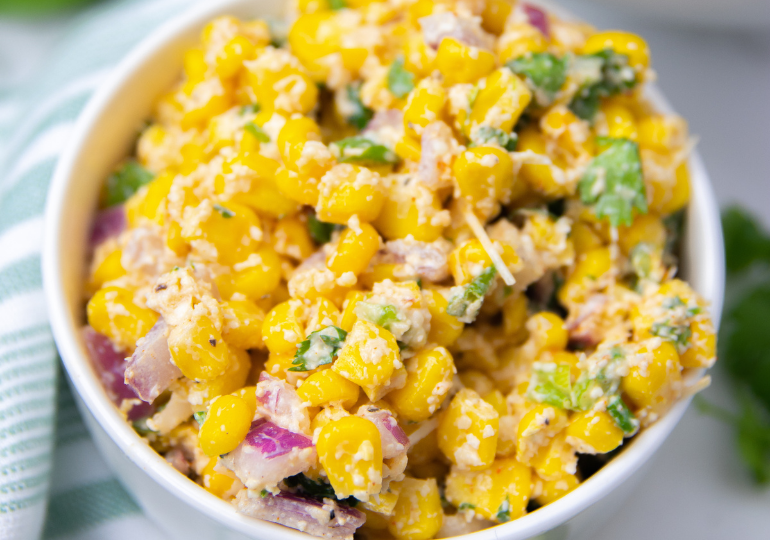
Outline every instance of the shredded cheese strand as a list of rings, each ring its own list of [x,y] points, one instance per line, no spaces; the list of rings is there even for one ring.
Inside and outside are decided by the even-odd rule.
[[[411,447],[413,447],[437,428],[438,424],[438,418],[432,418],[424,423],[411,434],[408,437]]]
[[[515,279],[505,264],[501,256],[494,247],[485,230],[471,209],[466,206],[463,210],[463,214],[469,226],[489,256],[506,285],[511,286],[515,285]]]

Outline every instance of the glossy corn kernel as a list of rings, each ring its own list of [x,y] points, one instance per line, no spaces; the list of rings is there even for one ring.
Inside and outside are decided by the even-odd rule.
[[[474,102],[469,116],[470,126],[470,131],[469,135],[473,135],[479,127],[486,126],[499,129],[506,133],[510,133],[521,115],[532,99],[532,93],[523,81],[506,68],[502,68],[493,72],[486,80],[483,88],[479,92]]]
[[[570,338],[563,319],[557,315],[551,312],[541,312],[531,316],[527,323],[527,327],[531,336],[534,340],[539,351],[545,351],[547,350],[556,351],[565,349]]]
[[[332,367],[334,371],[350,381],[362,387],[370,398],[375,394],[378,388],[387,385],[396,370],[402,367],[399,352],[399,347],[393,334],[383,328],[364,320],[357,320],[347,337],[337,359]]]
[[[391,240],[405,238],[410,235],[417,241],[432,242],[440,238],[446,224],[445,213],[442,213],[442,203],[438,194],[417,182],[413,182],[406,187],[395,181],[387,194],[381,211],[374,224],[386,239]]]
[[[313,406],[324,406],[337,405],[349,410],[357,401],[359,396],[359,386],[351,382],[330,369],[325,369],[309,376],[298,389],[297,393],[303,401],[309,403]]]
[[[506,0],[487,0],[484,4],[484,9],[481,14],[482,26],[487,32],[498,36],[503,33],[506,21],[513,8],[514,2]]]
[[[201,479],[203,487],[210,493],[220,498],[225,498],[226,494],[232,489],[236,479],[235,474],[223,467],[219,468],[222,472],[214,469],[217,467],[218,457],[211,457],[201,473]]]
[[[270,353],[268,359],[265,363],[264,367],[264,371],[272,376],[282,379],[292,385],[296,385],[297,381],[306,379],[310,374],[310,372],[302,372],[290,371],[294,366],[293,362],[295,358],[296,347],[294,351],[279,353]]]
[[[200,430],[199,437],[200,446],[206,455],[213,456],[225,454],[235,449],[245,437],[248,432],[252,419],[252,414],[246,401],[241,398],[230,395],[225,395],[216,399],[209,410],[204,423]]]
[[[183,129],[189,129],[197,127],[201,127],[213,117],[226,111],[232,106],[233,102],[232,88],[217,77],[212,77],[193,84],[189,82],[183,91],[182,103],[183,107],[183,114],[181,125]]]
[[[492,72],[495,66],[495,58],[493,54],[483,49],[467,45],[451,37],[444,37],[439,45],[436,56],[435,65],[442,75],[447,86],[462,83],[473,83]]]
[[[122,265],[121,261],[122,251],[117,248],[103,259],[94,270],[90,280],[90,284],[93,288],[98,289],[105,283],[114,280],[126,274],[126,271]]]
[[[227,42],[215,59],[215,72],[221,77],[226,78],[235,76],[241,69],[244,61],[251,60],[255,56],[256,48],[254,44],[246,37],[242,35],[236,35]]]
[[[258,103],[265,107],[287,114],[298,113],[306,114],[316,106],[318,96],[318,88],[302,66],[291,54],[285,51],[275,50],[263,54],[248,65],[246,80]]]
[[[187,378],[200,381],[209,381],[216,378],[224,373],[230,363],[230,354],[227,347],[220,334],[209,318],[204,316],[175,327],[170,331],[168,339],[169,348],[173,361]]]
[[[286,256],[299,261],[305,260],[316,250],[315,245],[308,231],[306,222],[296,216],[290,216],[278,220],[273,230],[270,238],[272,246],[278,254]]]
[[[454,279],[456,285],[465,285],[482,273],[484,269],[493,265],[492,261],[487,252],[479,240],[475,239],[465,242],[450,253],[449,262],[450,271]],[[510,245],[492,241],[503,261],[509,268],[518,264],[521,260]]]
[[[522,464],[513,458],[495,460],[489,467],[479,471],[464,471],[454,467],[446,480],[445,496],[450,503],[458,508],[471,509],[479,516],[501,523],[517,519],[525,514],[531,491],[532,476],[530,468]]]
[[[552,161],[552,165],[545,164],[529,163],[522,165],[520,172],[522,178],[531,189],[550,198],[563,197],[569,195],[569,188],[562,180],[563,174],[561,170],[566,163],[561,160],[557,159]],[[545,138],[540,132],[528,126],[520,132],[517,150],[523,152],[529,151],[548,159]]]
[[[461,469],[478,470],[488,467],[494,461],[498,435],[499,416],[496,410],[471,389],[462,389],[453,398],[447,410],[442,417],[439,424],[437,433],[439,446],[444,455]]]
[[[166,243],[170,250],[180,257],[185,257],[190,250],[190,244],[186,242],[182,236],[182,229],[180,224],[173,220],[169,225],[166,237]]]
[[[355,313],[356,304],[365,298],[365,293],[358,291],[349,291],[346,295],[340,320],[340,328],[348,332],[352,330],[353,326],[357,319],[357,315]]]
[[[341,315],[339,310],[333,302],[327,298],[323,297],[317,298],[306,312],[307,321],[305,331],[307,336],[316,331],[324,328],[330,325],[338,326]]]
[[[224,321],[222,336],[230,345],[240,349],[245,349],[259,348],[263,346],[262,333],[262,326],[265,316],[263,310],[250,300],[230,300],[222,303],[222,310]]]
[[[379,175],[366,168],[347,164],[339,164],[331,168],[323,177],[319,186],[319,196],[316,213],[319,220],[329,223],[345,224],[352,216],[357,215],[361,222],[371,222],[378,216],[383,205],[385,197],[380,182]]]
[[[610,452],[622,444],[624,434],[609,414],[602,411],[588,411],[575,414],[565,432],[568,441],[578,452],[593,454]]]
[[[167,172],[159,175],[148,184],[146,193],[142,201],[140,209],[140,214],[147,219],[162,225],[164,221],[165,200],[169,193],[174,179],[174,175]]]
[[[691,336],[690,337],[690,345],[680,356],[680,362],[683,368],[707,368],[712,366],[716,358],[716,333],[710,320],[707,319],[703,320],[694,320],[690,325]]]
[[[218,262],[225,265],[232,265],[245,260],[257,247],[261,233],[259,218],[252,210],[244,206],[230,202],[225,205],[217,205],[211,206],[204,202],[208,216],[193,230],[188,231],[186,227],[182,229],[183,239],[189,243],[200,240],[210,243],[216,249]]]
[[[562,477],[568,474],[575,474],[576,470],[577,459],[574,448],[566,441],[566,433],[562,432],[557,435],[545,446],[541,448],[536,457],[532,460],[532,464],[539,477],[545,480],[554,480]]]
[[[636,141],[638,138],[638,130],[636,121],[631,110],[620,104],[613,102],[609,102],[602,105],[600,109],[603,114],[607,127],[607,136],[614,138],[624,138]]]
[[[189,393],[195,395],[199,398],[203,404],[209,403],[214,399],[222,395],[232,393],[244,385],[251,369],[251,358],[245,350],[232,347],[228,347],[230,362],[223,374],[211,380],[194,382],[189,387]]]
[[[405,385],[401,388],[390,392],[386,398],[401,418],[409,421],[418,422],[428,419],[442,404],[451,388],[453,376],[456,371],[451,354],[441,346],[433,349],[423,350],[408,360],[406,364],[407,376]]]
[[[684,145],[687,139],[687,123],[681,118],[676,116],[666,115],[649,115],[640,119],[638,125],[638,140],[640,147],[657,151],[663,153],[669,152],[678,148]]]
[[[561,106],[557,106],[548,110],[541,120],[540,125],[544,135],[558,142],[560,149],[566,151],[575,156],[584,155],[592,155],[595,151],[595,143],[588,128],[588,124],[580,119],[568,108]]]
[[[572,227],[570,234],[570,239],[572,240],[576,255],[579,258],[586,253],[594,249],[602,247],[604,243],[601,236],[587,223],[583,221],[577,221]]]
[[[188,83],[197,83],[204,80],[208,68],[205,59],[205,54],[203,50],[198,48],[187,50],[184,56],[183,65],[184,73]]]
[[[292,215],[298,212],[300,208],[299,203],[283,194],[278,188],[276,183],[279,164],[275,160],[256,154],[251,154],[235,157],[235,162],[243,165],[255,172],[250,191],[236,193],[231,200],[245,205],[261,213],[277,218]]]
[[[348,228],[342,234],[336,247],[327,260],[327,267],[339,277],[349,272],[356,276],[360,275],[368,266],[370,261],[380,248],[380,237],[376,230],[370,224],[364,223],[357,228]]]
[[[580,481],[576,475],[572,474],[568,474],[553,480],[543,480],[540,484],[540,492],[535,501],[542,505],[547,505],[559,499],[579,486]]]
[[[525,326],[527,318],[527,312],[528,304],[527,297],[523,294],[512,294],[505,302],[502,307],[503,325],[504,334],[510,337],[522,337],[526,331]]]
[[[432,289],[427,289],[423,291],[423,297],[431,316],[430,330],[428,336],[428,342],[437,344],[441,346],[447,347],[453,344],[460,336],[464,327],[464,323],[460,322],[457,318],[447,313],[448,301],[438,290]]]
[[[651,353],[646,346],[642,347],[634,358],[634,362],[629,369],[629,373],[622,380],[621,386],[624,392],[635,406],[640,408],[657,406],[666,402],[672,384],[677,384],[681,379],[681,367],[678,353],[674,345],[667,341],[663,341]]]
[[[419,82],[417,86],[409,95],[404,111],[404,127],[407,135],[419,141],[424,127],[433,122],[441,119],[441,115],[446,99],[446,93],[442,85],[432,78],[426,78]]]
[[[610,49],[617,53],[626,55],[629,61],[629,65],[634,68],[637,72],[641,72],[649,66],[650,58],[649,48],[644,39],[637,35],[631,33],[619,31],[608,31],[592,35],[586,42],[583,47],[583,54],[592,54],[600,52],[606,49]]]
[[[388,531],[398,540],[427,540],[434,537],[443,524],[443,512],[438,487],[435,478],[423,480],[407,477],[400,484],[400,493],[392,515],[388,520]]]
[[[531,53],[537,53],[546,52],[548,48],[548,40],[540,30],[526,23],[511,25],[503,34],[498,41],[497,46],[497,51],[500,62],[504,63]]]
[[[453,166],[453,172],[461,197],[472,207],[485,218],[491,217],[499,208],[499,203],[507,203],[510,198],[514,181],[513,162],[509,154],[500,148],[492,147],[478,147],[466,151],[459,155]]]
[[[415,162],[419,162],[421,155],[421,146],[419,141],[410,136],[403,136],[396,144],[394,150],[398,157],[404,160],[410,160]]]
[[[248,406],[251,413],[252,419],[256,411],[256,386],[245,386],[231,393],[235,396],[240,398],[244,400]]]
[[[667,234],[665,226],[659,216],[651,214],[643,214],[635,217],[631,226],[619,228],[619,244],[624,253],[629,254],[637,244],[644,243],[657,250],[661,250],[665,247]]]
[[[231,274],[232,290],[244,295],[251,300],[255,301],[272,292],[278,287],[281,277],[281,260],[273,248],[264,246],[256,250],[244,264],[245,267]]]
[[[579,301],[584,295],[586,290],[594,285],[603,276],[609,272],[612,266],[612,260],[609,248],[603,247],[590,250],[581,256],[565,283],[556,295],[563,304]]]
[[[666,182],[656,185],[652,182],[648,182],[648,200],[651,211],[661,215],[668,215],[680,210],[686,206],[690,198],[690,174],[687,162],[685,161],[677,166],[674,172],[673,179],[673,183]]]
[[[459,378],[463,386],[473,390],[481,396],[484,396],[494,390],[495,388],[494,382],[484,373],[476,369],[465,369],[459,373]]]
[[[381,440],[377,427],[369,420],[356,416],[348,416],[330,422],[321,428],[316,445],[319,460],[338,498],[353,496],[362,501],[367,501],[371,495],[378,493],[382,486],[382,470],[383,464]]]
[[[305,335],[300,319],[300,313],[301,305],[292,301],[286,301],[274,307],[266,316],[263,325],[262,334],[266,345],[271,353],[296,353],[297,344],[303,340]]]
[[[105,287],[96,292],[87,303],[87,317],[89,325],[100,334],[106,336],[122,350],[132,350],[137,340],[147,334],[157,320],[158,315],[150,309],[140,307],[134,303],[133,295],[129,290],[117,287]]]
[[[497,389],[493,389],[482,396],[485,401],[494,407],[494,408],[498,413],[500,417],[508,414],[508,408],[505,396],[503,395],[501,391]]]
[[[554,436],[568,425],[568,414],[562,409],[542,404],[538,404],[530,409],[521,419],[518,426],[516,440],[516,456],[519,461],[531,466],[536,460],[542,449],[546,447]]]

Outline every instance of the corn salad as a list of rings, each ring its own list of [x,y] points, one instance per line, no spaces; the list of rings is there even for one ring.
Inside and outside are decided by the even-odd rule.
[[[105,183],[88,283],[86,339],[93,354],[118,358],[101,372],[111,396],[138,432],[177,469],[245,514],[332,538],[370,537],[415,540],[455,536],[516,519],[568,494],[639,431],[662,417],[673,404],[709,384],[702,372],[715,362],[715,334],[706,303],[677,273],[678,240],[689,191],[687,124],[677,116],[660,114],[644,99],[644,84],[652,78],[648,46],[641,37],[621,31],[597,31],[587,24],[562,20],[533,5],[506,0],[297,0],[288,25],[220,17],[205,26],[199,44],[185,54],[181,81],[159,100],[130,157]]]

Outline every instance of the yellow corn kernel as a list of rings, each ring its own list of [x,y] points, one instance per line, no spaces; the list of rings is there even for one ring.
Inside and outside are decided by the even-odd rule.
[[[292,353],[296,352],[297,346],[303,339],[305,334],[299,318],[299,313],[302,305],[291,301],[286,301],[274,307],[266,316],[264,321],[262,330],[263,338],[268,349],[272,353]]]
[[[493,264],[491,259],[479,240],[474,239],[466,242],[456,248],[450,253],[449,262],[450,271],[454,278],[456,285],[464,285],[470,282],[482,272],[485,268],[489,268]],[[510,245],[494,241],[493,244],[498,251],[505,264],[509,267],[518,264],[520,260],[518,256]]]
[[[443,522],[443,512],[437,484],[435,478],[423,480],[407,477],[400,483],[401,490],[392,515],[388,520],[388,531],[398,540],[427,540],[433,538],[441,527]]]
[[[566,434],[563,432],[554,437],[547,445],[541,448],[536,457],[532,460],[532,465],[539,476],[545,480],[554,480],[564,476],[566,474],[575,474],[577,459],[573,448],[566,440]]]
[[[346,295],[342,314],[340,320],[340,327],[349,333],[352,330],[353,326],[357,319],[357,315],[355,313],[355,308],[357,303],[365,298],[365,293],[358,291],[349,291]]]
[[[462,83],[474,83],[494,70],[495,66],[495,58],[493,54],[483,49],[467,45],[452,37],[444,37],[439,45],[436,56],[435,65],[443,76],[446,85],[450,86]]]
[[[377,228],[385,238],[391,240],[404,238],[410,235],[417,241],[432,242],[440,238],[447,221],[440,218],[443,207],[439,195],[418,182],[413,182],[405,186],[395,180],[389,189],[381,211],[374,223]]]
[[[427,76],[432,72],[435,55],[434,51],[427,46],[421,34],[422,33],[413,32],[408,35],[403,45],[404,61],[404,65],[405,69],[414,74],[420,79]]]
[[[557,198],[569,195],[569,187],[560,181],[563,174],[561,170],[565,164],[562,159],[554,159],[553,165],[528,163],[523,165],[520,170],[521,177],[533,190],[550,198]],[[548,157],[545,138],[536,128],[528,127],[520,132],[517,150],[523,152],[530,151],[541,156]]]
[[[307,13],[301,16],[293,23],[288,38],[292,50],[317,81],[327,81],[332,67],[326,59],[332,55],[339,54],[343,67],[350,72],[358,72],[369,52],[363,47],[345,47],[341,37],[354,30],[350,25],[350,19],[336,16],[328,12]]]
[[[248,432],[252,419],[248,404],[241,398],[230,395],[224,395],[216,399],[211,406],[204,423],[199,432],[199,440],[201,448],[207,456],[214,456],[225,454],[235,449],[245,437]]]
[[[581,120],[567,107],[557,106],[548,110],[541,120],[540,124],[544,135],[557,141],[560,148],[574,155],[592,155],[595,151],[595,142],[588,129],[587,123]]]
[[[204,404],[209,403],[214,399],[222,395],[231,393],[244,385],[252,367],[251,358],[245,350],[232,347],[228,347],[230,358],[229,364],[223,374],[211,380],[205,381],[195,382],[189,385],[190,392],[200,397]]]
[[[457,318],[447,313],[448,301],[438,290],[432,289],[425,289],[423,292],[423,297],[431,316],[431,323],[428,338],[428,342],[437,344],[446,347],[452,345],[460,336],[464,327],[464,323],[460,322]]]
[[[675,150],[684,145],[687,139],[687,123],[681,118],[676,116],[666,115],[649,115],[640,119],[638,127],[638,141],[641,148],[650,149],[658,152],[665,153]]]
[[[548,41],[541,31],[534,27],[526,23],[522,23],[507,29],[500,38],[497,43],[497,51],[500,62],[504,63],[531,53],[535,53],[546,52],[548,48]]]
[[[394,151],[401,159],[419,162],[421,155],[421,147],[420,142],[409,136],[403,136],[396,144]]]
[[[249,409],[251,412],[252,419],[256,411],[256,386],[247,386],[233,392],[232,393],[233,395],[239,397],[244,400],[249,407]]]
[[[163,225],[166,198],[170,191],[173,181],[175,175],[167,172],[159,175],[148,184],[146,193],[142,201],[140,211],[141,215],[150,220]]]
[[[231,274],[233,292],[238,292],[243,294],[248,298],[255,301],[275,290],[281,280],[281,260],[273,248],[264,245],[252,255],[249,264],[253,258],[254,264]]]
[[[481,396],[485,395],[492,391],[495,387],[494,383],[487,375],[480,371],[475,369],[467,369],[459,372],[459,378],[462,383],[462,385],[473,390]]]
[[[649,245],[656,250],[661,250],[665,247],[667,234],[666,229],[660,217],[652,214],[635,215],[632,225],[627,227],[623,226],[619,227],[619,244],[624,253],[628,254],[632,251],[634,247],[640,243],[644,243]]]
[[[535,500],[542,505],[547,505],[559,499],[579,486],[580,481],[576,475],[572,474],[568,474],[553,480],[545,480],[540,483],[540,493]]]
[[[341,315],[338,309],[334,303],[325,297],[318,297],[310,307],[306,316],[307,320],[306,324],[305,331],[308,336],[313,332],[320,330],[330,325],[338,326]]]
[[[439,447],[447,458],[462,469],[479,470],[487,467],[494,461],[498,436],[499,418],[497,411],[474,391],[469,389],[461,389],[453,398],[447,410],[441,418],[437,431]]]
[[[122,252],[120,249],[116,249],[104,258],[95,269],[91,277],[91,281],[90,285],[95,289],[101,288],[103,284],[118,278],[126,274],[126,271],[123,267],[121,262]]]
[[[678,353],[674,345],[667,341],[662,341],[658,347],[651,352],[644,346],[637,352],[635,365],[629,367],[629,373],[622,380],[621,387],[633,404],[640,408],[664,405],[667,400],[670,387],[681,380],[681,367]]]
[[[579,358],[575,353],[562,350],[558,350],[558,351],[550,353],[550,360],[556,364],[564,364],[569,366],[573,380],[577,380],[581,373],[581,371],[578,365]]]
[[[371,399],[379,387],[387,385],[390,381],[394,371],[402,367],[399,352],[399,348],[395,338],[389,331],[365,320],[358,320],[348,335],[336,361],[332,366],[333,370],[348,380],[361,386]]]
[[[87,317],[89,325],[99,333],[106,336],[118,347],[122,350],[132,350],[137,340],[147,334],[157,320],[158,315],[150,309],[140,307],[134,303],[133,295],[129,290],[117,287],[106,287],[99,290],[92,296],[87,305]]]
[[[650,60],[650,54],[648,44],[639,36],[631,33],[619,31],[607,31],[592,35],[586,42],[583,47],[583,54],[592,54],[600,52],[606,49],[610,49],[617,53],[626,55],[629,61],[629,65],[638,72],[641,72],[649,66]]]
[[[470,149],[460,154],[453,164],[453,172],[462,198],[478,213],[485,219],[494,215],[499,209],[499,202],[505,203],[509,202],[514,181],[513,163],[509,154],[500,148],[484,146]]]
[[[361,274],[359,283],[363,288],[372,289],[374,284],[389,279],[395,282],[400,281],[401,278],[396,276],[396,274],[401,266],[397,263],[380,263],[371,265],[363,274]]]
[[[289,118],[280,131],[277,140],[278,149],[283,161],[286,166],[295,171],[299,171],[299,162],[304,144],[309,141],[321,142],[321,136],[320,128],[316,122],[310,118],[306,117]]]
[[[337,277],[349,272],[356,276],[360,275],[368,266],[370,261],[380,248],[380,237],[376,230],[370,224],[364,223],[357,228],[348,228],[342,234],[336,247],[327,260],[327,266]]]
[[[532,476],[530,468],[513,458],[494,460],[489,467],[477,472],[460,470],[454,466],[446,480],[445,496],[450,503],[457,507],[465,504],[471,506],[476,514],[499,523],[517,519],[525,514],[531,491]]]
[[[222,303],[222,309],[224,321],[222,336],[230,345],[240,349],[245,349],[259,348],[263,346],[262,333],[262,325],[265,317],[264,313],[254,302],[247,300],[230,300]]]
[[[442,404],[448,393],[452,382],[453,376],[456,371],[451,354],[443,346],[427,350],[423,350],[408,360],[406,364],[407,376],[404,387],[390,392],[386,399],[393,406],[399,417],[409,421],[418,422],[428,419]]]
[[[274,50],[260,56],[254,61],[250,63],[247,71],[246,80],[258,103],[267,108],[288,114],[297,113],[305,114],[311,111],[316,105],[318,97],[318,88],[298,61],[288,51]]]
[[[510,133],[524,110],[532,99],[532,94],[527,85],[507,68],[502,68],[495,71],[486,79],[484,88],[479,91],[469,116],[470,128],[468,135],[473,135],[478,128],[482,126],[497,128],[506,133]]]
[[[200,381],[210,381],[223,374],[230,363],[230,355],[228,349],[219,332],[208,317],[204,316],[177,326],[170,331],[168,339],[169,348],[173,361],[187,378]]]
[[[320,431],[316,445],[319,460],[338,498],[353,496],[362,501],[367,501],[370,495],[378,493],[382,486],[382,468],[383,464],[381,438],[377,427],[369,420],[356,416],[348,416],[327,423]]]
[[[484,9],[481,15],[482,21],[482,27],[488,32],[498,36],[503,33],[506,21],[513,8],[514,2],[506,0],[487,0],[484,5]]]
[[[652,196],[648,196],[650,211],[663,215],[668,215],[680,210],[686,206],[690,198],[690,172],[686,161],[677,166],[673,185],[667,183],[663,185],[655,185],[651,182],[647,182],[648,192],[652,191]]]
[[[334,165],[322,178],[319,188],[319,196],[316,213],[319,220],[330,223],[345,224],[352,216],[357,215],[361,222],[371,222],[378,216],[383,205],[385,197],[380,182],[379,175],[363,167],[346,164]]]
[[[533,465],[542,449],[548,444],[550,440],[568,424],[568,413],[562,409],[542,404],[538,404],[531,408],[521,419],[518,426],[516,440],[516,456],[519,461],[527,465]]]
[[[297,393],[304,402],[308,402],[313,406],[324,406],[337,405],[349,410],[357,402],[359,395],[359,386],[349,381],[330,369],[324,369],[309,376],[298,389]]]
[[[576,255],[579,258],[586,253],[596,248],[602,247],[604,243],[601,236],[595,232],[589,224],[583,221],[577,221],[572,227],[570,234],[570,239],[572,240]]]
[[[574,301],[578,301],[585,293],[586,289],[591,287],[603,276],[611,269],[612,261],[609,248],[601,247],[587,252],[579,259],[572,272],[564,285],[557,294],[560,301],[564,304]]]
[[[217,77],[212,77],[196,83],[188,83],[182,91],[182,97],[183,115],[181,121],[181,127],[186,130],[197,127],[201,127],[213,117],[226,111],[232,106],[233,102],[232,88]]]
[[[235,475],[228,470],[223,468],[219,469],[227,472],[220,472],[215,470],[219,457],[213,457],[209,459],[208,463],[201,472],[201,479],[204,489],[216,496],[222,499],[231,490],[236,479]]]
[[[310,374],[310,372],[298,372],[289,370],[294,367],[293,362],[296,352],[296,346],[294,351],[278,353],[270,353],[264,367],[264,371],[273,376],[282,379],[292,385],[296,385],[297,381],[301,379],[306,379]]]
[[[691,344],[680,356],[680,363],[685,368],[698,368],[711,367],[715,361],[716,355],[716,335],[712,324],[710,320],[696,320],[690,324],[691,336],[690,340]]]
[[[249,191],[237,193],[232,197],[232,201],[243,204],[261,213],[278,218],[295,214],[300,209],[300,205],[295,201],[285,196],[278,188],[276,184],[276,175],[279,166],[278,161],[253,153],[251,154],[237,156],[233,162],[241,164],[252,170],[255,174]],[[231,167],[226,163],[222,170],[226,174],[232,171]]]
[[[525,324],[527,319],[527,315],[528,303],[526,295],[515,293],[506,299],[502,309],[503,323],[503,331],[506,336],[520,338],[524,336],[526,332]]]
[[[637,125],[633,113],[626,107],[620,104],[612,102],[607,102],[602,105],[600,109],[604,116],[605,121],[607,125],[607,136],[614,138],[623,138],[636,141],[638,137]]]
[[[622,444],[624,433],[608,413],[601,411],[587,411],[574,414],[565,432],[568,441],[578,452],[593,454],[610,452]]]
[[[298,261],[302,261],[309,257],[316,249],[308,230],[306,222],[295,216],[290,216],[278,220],[273,230],[270,238],[272,246],[278,254],[290,257]]]
[[[246,37],[242,35],[236,35],[226,43],[215,59],[215,70],[220,77],[227,78],[236,75],[240,70],[244,61],[250,60],[254,58],[256,51],[254,44]]]
[[[498,413],[501,417],[508,414],[508,409],[506,399],[500,390],[495,389],[483,395],[483,399],[488,403],[493,406]]]
[[[433,122],[441,119],[441,115],[446,99],[446,92],[439,82],[432,78],[425,78],[419,82],[415,89],[409,94],[404,111],[404,127],[407,135],[413,139],[419,141],[424,127]]]
[[[528,320],[527,325],[531,336],[534,340],[539,351],[556,351],[565,349],[570,338],[563,319],[557,315],[551,312],[541,312],[534,315]]]
[[[256,214],[248,207],[234,203],[229,202],[225,205],[207,206],[208,216],[204,221],[189,234],[183,228],[183,238],[186,242],[190,243],[196,240],[203,240],[212,244],[216,249],[218,262],[224,265],[232,265],[246,260],[260,242],[255,237],[254,231],[260,231],[260,221]],[[209,205],[205,201],[202,205]]]
[[[195,48],[197,49],[191,49],[185,52],[183,63],[185,76],[187,81],[193,83],[197,83],[203,81],[206,75],[207,69],[204,50]]]

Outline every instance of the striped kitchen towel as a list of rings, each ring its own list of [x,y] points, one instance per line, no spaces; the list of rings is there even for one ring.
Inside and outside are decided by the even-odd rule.
[[[41,280],[40,259],[44,209],[48,186],[59,155],[72,132],[75,121],[94,90],[127,51],[160,24],[190,4],[193,0],[121,0],[100,5],[74,18],[71,30],[30,86],[0,93],[0,539],[29,540],[37,538],[157,540],[166,537],[145,517],[99,457],[83,425],[65,381],[48,324]]]

